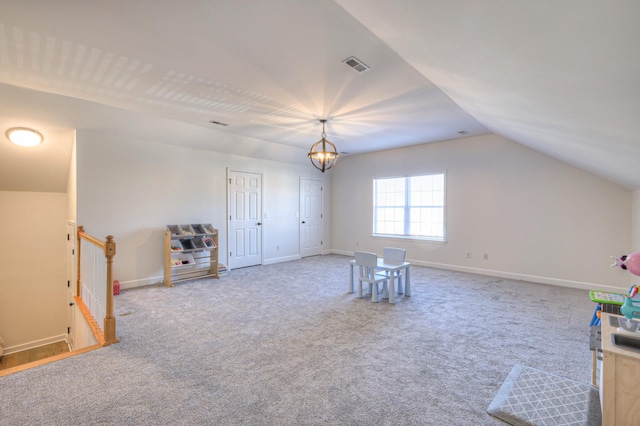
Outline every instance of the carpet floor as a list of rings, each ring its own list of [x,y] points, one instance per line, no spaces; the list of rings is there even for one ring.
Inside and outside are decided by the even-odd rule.
[[[291,262],[233,270],[224,278],[195,280],[169,288],[159,285],[122,291],[115,299],[119,344],[0,378],[0,425],[93,425],[98,424],[259,425],[504,425],[485,410],[514,365],[518,363],[587,384],[591,376],[591,354],[589,350],[589,324],[594,307],[586,291],[415,266],[411,267],[412,297],[399,297],[396,306],[385,301],[376,304],[347,293],[348,256],[330,255],[310,257]]]

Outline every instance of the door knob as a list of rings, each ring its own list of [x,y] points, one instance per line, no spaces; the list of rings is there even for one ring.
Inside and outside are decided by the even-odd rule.
[[[307,222],[303,221],[300,223],[304,224]]]
[[[260,226],[261,224],[261,222],[258,222],[257,225]]]

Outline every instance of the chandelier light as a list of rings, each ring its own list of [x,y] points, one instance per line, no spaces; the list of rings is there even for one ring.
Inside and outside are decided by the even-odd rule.
[[[322,124],[322,138],[312,146],[308,156],[312,163],[316,168],[324,173],[325,171],[330,169],[336,162],[339,156],[339,155],[334,144],[326,139],[325,128],[326,119],[319,120]]]

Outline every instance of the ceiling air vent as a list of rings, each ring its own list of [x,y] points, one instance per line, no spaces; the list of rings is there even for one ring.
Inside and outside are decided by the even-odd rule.
[[[345,63],[360,73],[361,73],[370,69],[368,66],[358,59],[352,56],[342,61]]]

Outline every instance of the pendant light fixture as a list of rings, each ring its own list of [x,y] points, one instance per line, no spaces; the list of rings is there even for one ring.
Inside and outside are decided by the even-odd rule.
[[[312,146],[308,156],[314,166],[323,173],[334,165],[338,159],[339,155],[334,144],[326,139],[325,128],[326,119],[319,120],[322,124],[322,138]]]

